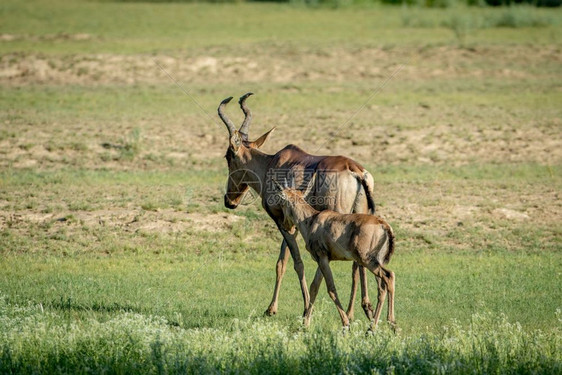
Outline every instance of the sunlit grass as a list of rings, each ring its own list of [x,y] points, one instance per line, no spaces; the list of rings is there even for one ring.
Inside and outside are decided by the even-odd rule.
[[[437,331],[411,335],[395,335],[384,328],[369,336],[364,335],[365,324],[353,324],[350,332],[345,335],[338,331],[316,327],[306,332],[254,317],[234,320],[224,328],[185,329],[172,324],[166,319],[156,316],[120,312],[103,321],[89,318],[79,321],[70,322],[66,311],[48,312],[39,304],[12,305],[1,299],[0,303],[1,371],[71,373],[84,371],[194,373],[308,373],[343,372],[450,373],[498,372],[507,373],[545,372],[554,373],[560,370],[560,320],[549,331],[529,330],[509,321],[505,316],[481,313],[473,315],[469,324],[463,325],[453,321]]]

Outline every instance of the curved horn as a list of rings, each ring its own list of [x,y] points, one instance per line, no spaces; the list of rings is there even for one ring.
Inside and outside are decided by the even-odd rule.
[[[231,136],[233,135],[235,131],[235,127],[231,120],[227,118],[223,111],[226,104],[228,104],[232,99],[232,97],[228,97],[221,102],[218,108],[218,114],[219,116],[226,126],[229,132],[230,137]]]
[[[245,102],[247,98],[254,94],[251,92],[249,92],[240,97],[239,102],[241,108],[245,116],[245,118],[239,130],[239,131],[243,137],[247,140],[248,140],[248,129],[252,118],[252,114],[250,110],[246,105]]]

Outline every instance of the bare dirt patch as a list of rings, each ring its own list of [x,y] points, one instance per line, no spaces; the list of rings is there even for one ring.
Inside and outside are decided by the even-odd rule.
[[[242,217],[226,213],[209,214],[180,212],[169,209],[154,211],[123,209],[107,209],[95,211],[73,211],[67,214],[55,213],[41,213],[33,210],[17,211],[19,212],[0,211],[0,229],[7,229],[18,231],[27,231],[31,227],[41,227],[48,231],[55,231],[62,227],[79,230],[85,228],[104,228],[115,231],[154,233],[172,233],[189,231],[194,232],[202,231],[209,232],[221,232],[230,230],[234,224],[242,220]]]
[[[373,166],[405,163],[414,164],[442,164],[458,166],[473,163],[536,163],[554,165],[562,163],[562,138],[557,124],[562,124],[559,119],[540,118],[522,121],[514,114],[496,114],[495,122],[502,117],[506,120],[502,125],[489,126],[486,119],[477,124],[472,124],[460,115],[452,114],[447,117],[437,111],[425,112],[427,125],[397,129],[394,123],[420,121],[420,110],[415,108],[400,110],[384,107],[364,110],[365,117],[352,126],[341,127],[350,114],[338,113],[328,119],[317,120],[314,114],[283,116],[263,114],[254,108],[254,112],[260,123],[252,125],[251,136],[256,137],[268,129],[263,124],[275,124],[277,129],[262,150],[271,154],[292,142],[313,154],[340,154],[349,156],[366,165]],[[133,169],[207,168],[210,164],[223,166],[222,157],[226,149],[227,135],[224,127],[214,124],[204,124],[198,115],[166,120],[165,128],[159,119],[123,123],[103,124],[84,122],[75,124],[57,123],[42,128],[18,123],[6,125],[18,131],[17,137],[0,138],[0,167],[49,169],[71,166],[84,168]],[[136,151],[128,153],[122,139],[137,128],[140,134]],[[375,112],[380,117],[372,122],[366,117]],[[108,142],[115,147],[105,147]],[[324,129],[336,129],[329,133]]]
[[[240,50],[238,55],[225,56],[221,55],[173,56],[92,54],[88,55],[52,56],[33,54],[7,54],[0,57],[0,84],[15,84],[44,83],[52,84],[169,83],[168,72],[181,82],[207,82],[211,80],[216,83],[241,82],[264,82],[291,83],[305,81],[324,81],[343,82],[360,79],[383,79],[399,68],[401,77],[408,80],[421,80],[439,78],[476,78],[489,77],[522,79],[532,77],[552,75],[547,71],[541,71],[540,67],[533,68],[537,60],[552,66],[562,63],[562,51],[556,47],[484,47],[465,49],[448,46],[415,50],[407,49],[357,48],[353,49],[339,48],[314,50],[303,48],[298,49],[282,45],[273,45],[256,51],[252,50]],[[53,36],[85,40],[89,38],[88,34]],[[17,37],[4,34],[3,39]]]
[[[0,83],[6,87],[22,85],[132,85],[173,84],[167,73],[187,87],[191,84],[231,84],[236,81],[246,88],[261,84],[273,84],[285,93],[300,95],[306,102],[306,96],[342,92],[350,82],[373,82],[373,89],[399,68],[399,83],[408,83],[408,88],[439,89],[431,86],[436,79],[444,85],[462,83],[454,94],[486,95],[489,82],[555,82],[561,78],[562,50],[555,46],[494,46],[467,48],[440,46],[415,49],[397,48],[299,48],[279,43],[265,46],[242,47],[236,51],[199,51],[199,55],[115,55],[108,54],[74,55],[7,54],[0,57]],[[400,106],[377,105],[377,100],[368,103],[352,121],[348,121],[361,104],[360,100],[345,110],[301,110],[279,115],[254,108],[253,137],[267,130],[262,124],[276,125],[278,129],[265,148],[266,152],[276,151],[288,143],[296,143],[313,154],[347,154],[367,165],[403,163],[460,165],[477,162],[530,162],[556,164],[562,163],[562,138],[559,130],[562,123],[559,113],[532,113],[532,104],[523,108],[471,104],[466,113],[459,111],[461,101],[455,108],[423,103],[411,103],[406,91]],[[166,118],[164,127],[160,118],[127,120],[106,124],[90,123],[79,118],[72,122],[50,123],[39,127],[21,118],[21,113],[8,110],[0,129],[13,130],[14,136],[0,135],[0,166],[18,168],[54,168],[68,165],[91,168],[99,167],[112,169],[189,167],[202,168],[223,155],[226,142],[224,127],[209,123],[204,114]],[[117,147],[103,147],[104,143],[123,146],[123,138],[135,129],[139,129],[142,143],[134,155],[126,155]],[[540,88],[556,95],[561,90],[554,85]],[[478,82],[474,87],[463,88],[471,79]],[[365,101],[372,92],[368,91],[364,95]],[[187,97],[185,105],[193,105]],[[57,36],[79,38],[83,36]]]

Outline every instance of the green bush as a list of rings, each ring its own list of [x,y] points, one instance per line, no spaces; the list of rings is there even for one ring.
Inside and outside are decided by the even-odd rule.
[[[515,4],[528,4],[537,6],[542,7],[558,7],[562,4],[562,0],[485,0],[486,4],[493,6],[507,6]]]
[[[484,21],[483,27],[508,27],[512,28],[529,27],[545,27],[552,24],[554,20],[543,14],[539,14],[535,12],[529,6],[513,6],[505,9],[498,13],[489,14]]]
[[[552,7],[557,7],[562,4],[562,0],[111,0],[117,2],[138,2],[169,3],[180,2],[193,3],[198,2],[221,3],[234,3],[247,1],[252,2],[296,3],[309,6],[332,5],[336,6],[356,4],[377,3],[396,5],[413,5],[431,8],[448,8],[457,5],[478,5],[487,4],[491,6],[500,6],[516,4],[528,4],[537,6]],[[109,1],[107,0],[99,0],[102,1]]]

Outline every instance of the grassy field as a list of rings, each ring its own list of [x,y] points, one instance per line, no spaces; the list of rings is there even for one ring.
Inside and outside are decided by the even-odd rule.
[[[353,5],[339,9],[272,4],[201,4],[7,0],[0,4],[0,373],[366,373],[558,373],[562,371],[562,107],[562,11],[533,8],[468,8],[428,9]],[[280,235],[257,201],[230,212],[221,203],[227,172],[224,156],[228,133],[215,114],[220,99],[255,92],[249,103],[254,113],[251,138],[278,126],[264,151],[271,153],[292,142],[315,154],[345,154],[364,164],[375,177],[377,209],[395,228],[398,249],[389,266],[397,275],[396,313],[400,332],[394,335],[384,324],[373,336],[365,337],[367,322],[359,308],[349,334],[342,336],[338,314],[326,292],[321,291],[309,330],[301,328],[302,303],[296,275],[290,266],[283,284],[277,317],[262,317],[272,293]],[[341,300],[348,300],[351,263],[332,264]],[[309,255],[303,255],[309,282],[315,268]],[[227,109],[232,118],[241,121],[241,114],[235,105]],[[370,280],[370,295],[375,298],[374,280]]]

